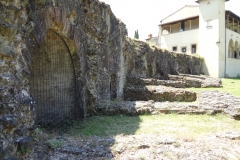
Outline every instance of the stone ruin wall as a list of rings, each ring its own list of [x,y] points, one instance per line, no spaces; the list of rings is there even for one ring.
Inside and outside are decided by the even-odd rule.
[[[131,39],[126,37],[126,29],[124,24],[114,16],[109,6],[104,3],[97,0],[60,0],[56,1],[44,0],[1,0],[0,5],[0,109],[0,157],[12,157],[17,151],[17,143],[28,136],[34,125],[35,112],[33,102],[34,97],[31,97],[30,86],[32,60],[35,53],[40,49],[47,30],[51,30],[60,35],[65,41],[73,58],[75,70],[75,75],[77,79],[78,100],[79,106],[85,114],[91,114],[96,112],[94,108],[96,103],[100,100],[122,99],[123,95],[123,90],[127,76],[167,79],[168,74],[188,73],[195,74],[201,74],[202,60],[201,58],[179,54],[172,54],[168,52],[149,45],[140,41]]]
[[[196,55],[189,55],[178,53],[172,53],[166,50],[161,49],[156,46],[137,40],[127,38],[127,45],[124,46],[124,58],[126,73],[126,77],[153,78],[169,80],[168,74],[177,75],[181,73],[184,74],[190,74],[197,75],[201,74],[203,62],[202,58]]]

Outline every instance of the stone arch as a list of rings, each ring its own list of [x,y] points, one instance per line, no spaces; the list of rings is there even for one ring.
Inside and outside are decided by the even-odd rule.
[[[77,79],[77,55],[73,52],[73,48],[74,44],[72,44],[71,40],[54,31],[48,28],[45,32],[45,36],[39,46],[38,50],[32,53],[32,61],[30,67],[31,76],[30,79],[30,93],[36,103],[34,105],[36,113],[36,123],[46,127],[51,128],[58,127],[66,122],[70,119],[76,119],[84,117],[84,112],[79,102],[80,96],[80,85]]]
[[[230,39],[228,47],[228,58],[233,58],[233,57],[234,43],[232,39]]]
[[[239,46],[238,42],[236,41],[235,40],[234,53],[234,58],[238,59],[236,58],[238,58]]]

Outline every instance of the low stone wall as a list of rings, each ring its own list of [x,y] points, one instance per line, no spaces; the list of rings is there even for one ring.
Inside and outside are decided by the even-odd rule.
[[[207,76],[201,75],[190,75],[184,74],[181,74],[177,75],[169,75],[169,80],[179,82],[184,84],[184,87],[188,88],[192,87],[199,88],[216,87],[222,87],[222,83],[220,78],[215,78]]]
[[[124,47],[125,66],[126,70],[126,75],[132,77],[148,78],[152,78],[168,80],[168,74],[176,75],[181,74],[189,74],[200,75],[202,72],[203,62],[203,58],[197,55],[189,55],[178,53],[173,53],[162,49],[155,46],[150,45],[144,42],[133,39],[128,38]]]
[[[135,77],[130,77],[130,76],[126,78],[126,86],[141,85],[143,86],[148,85],[159,85],[172,87],[177,88],[192,88],[190,87],[197,88],[218,87],[222,87],[222,83],[220,78],[215,78],[207,76],[199,75],[186,75],[188,74],[170,75],[169,73],[168,78],[170,80],[162,80],[151,78],[150,79]]]
[[[197,102],[188,102],[184,103],[174,102],[155,102],[151,100],[149,101],[100,101],[98,107],[97,105],[96,110],[99,114],[108,115],[118,115],[116,114],[135,115],[149,114],[152,115],[165,113],[164,114],[174,113],[181,114],[205,114],[214,115],[218,113],[224,113],[236,120],[240,120],[240,98],[231,95],[227,93],[216,91],[206,91],[202,92],[198,92],[197,97]]]
[[[129,101],[145,101],[152,100],[158,102],[168,101],[173,102],[173,101],[184,102],[191,102],[196,100],[196,93],[191,91],[189,91],[182,89],[178,89],[170,87],[160,86],[128,86],[130,87],[125,87],[124,92],[124,100]]]

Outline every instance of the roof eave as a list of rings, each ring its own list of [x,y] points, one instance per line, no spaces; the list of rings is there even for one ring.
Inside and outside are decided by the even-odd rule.
[[[224,11],[226,12],[226,14],[234,16],[236,19],[240,20],[240,16],[239,16],[231,11],[229,10]]]
[[[196,0],[198,1],[194,1],[197,3],[199,3],[200,0]],[[225,0],[226,2],[231,0]]]
[[[193,7],[194,6],[195,7],[199,5],[185,5],[185,6],[174,12],[163,19],[159,21],[161,22],[172,15],[185,8],[186,7],[192,6]]]
[[[181,21],[187,20],[199,17],[199,15],[195,15],[197,16],[188,17],[183,19],[180,19],[178,20],[165,23],[162,23],[157,26],[160,26],[174,23]]]

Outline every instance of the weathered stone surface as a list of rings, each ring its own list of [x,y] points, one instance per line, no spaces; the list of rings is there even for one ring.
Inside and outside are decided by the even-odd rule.
[[[185,114],[205,114],[214,115],[218,113],[224,113],[237,120],[239,120],[240,114],[240,98],[235,97],[227,93],[216,91],[206,91],[202,92],[198,92],[197,96],[197,100],[194,102],[178,103],[180,102],[165,102],[143,101],[101,101],[96,109],[98,113],[101,113],[105,115],[126,114],[126,115],[155,114],[163,113],[166,114],[172,113]]]
[[[127,76],[126,81],[126,86],[139,86],[154,85],[163,85],[167,83],[168,82],[175,82],[173,81],[165,80],[161,80],[152,78],[146,79],[148,78],[142,78],[130,76]],[[175,87],[178,88],[184,88],[182,87]]]
[[[153,107],[154,102],[152,101],[100,101],[97,107],[96,108],[97,113],[107,115],[120,115],[118,114],[133,115],[150,114],[152,111],[153,113]]]
[[[169,73],[168,78],[170,80],[163,80],[152,78],[142,78],[130,76],[127,76],[126,80],[126,84],[127,86],[138,85],[143,85],[141,86],[150,85],[160,85],[173,87],[178,88],[190,88],[192,87],[197,88],[216,87],[222,87],[220,78],[216,78],[200,75],[202,76],[194,75],[181,74],[177,75],[170,75]]]
[[[3,127],[4,125],[4,128],[13,128],[17,126],[17,122],[16,119],[14,119],[12,115],[3,115],[0,119],[0,123]]]
[[[196,100],[196,93],[191,91],[189,91],[182,89],[178,89],[170,87],[162,86],[142,86],[138,85],[140,86],[130,86],[125,88],[124,91],[124,100],[131,101],[145,101],[152,100],[158,102],[169,101],[171,102],[176,101],[183,102],[183,101],[187,102],[191,102]]]
[[[12,158],[7,158],[3,160],[17,160],[17,158],[11,157]]]
[[[142,79],[146,85],[157,85],[168,86],[178,88],[184,88],[186,87],[185,82],[181,81],[164,80],[151,79]]]
[[[95,107],[98,101],[114,99],[121,100],[123,97],[123,91],[126,80],[126,75],[151,78],[156,77],[163,79],[167,78],[168,74],[176,74],[181,73],[190,74],[201,74],[203,59],[199,57],[180,54],[173,54],[161,49],[150,46],[143,42],[131,39],[126,36],[126,30],[125,26],[111,11],[110,6],[96,0],[73,0],[69,1],[63,0],[54,1],[46,0],[2,0],[0,3],[0,59],[0,110],[1,125],[0,130],[1,150],[1,157],[8,158],[15,154],[16,146],[13,145],[16,139],[20,139],[28,135],[34,123],[35,116],[32,93],[30,91],[31,86],[29,82],[32,76],[31,67],[34,62],[34,56],[41,49],[48,30],[52,31],[59,35],[64,41],[68,47],[74,66],[74,74],[76,78],[76,93],[78,108],[79,116],[83,117],[85,113],[91,114],[95,113]]]
[[[177,75],[168,75],[170,81],[180,82],[180,84],[184,84],[184,88],[195,87],[195,88],[199,88],[216,87],[222,87],[221,79],[219,78],[215,78],[207,76],[201,75],[202,76],[196,75],[181,74]]]
[[[126,71],[126,75],[132,77],[150,78],[163,79],[168,79],[168,74],[178,75],[179,73],[186,74],[194,74],[199,75],[202,71],[203,60],[201,57],[176,53],[170,53],[169,51],[163,50],[155,46],[150,46],[143,42],[137,40],[133,40],[129,39],[126,43],[127,45],[124,50],[125,64]]]
[[[24,149],[24,151],[30,150],[30,144],[32,141],[32,137],[27,136],[29,137],[25,137],[21,139],[17,140],[18,150],[20,152],[22,152],[22,149]]]

